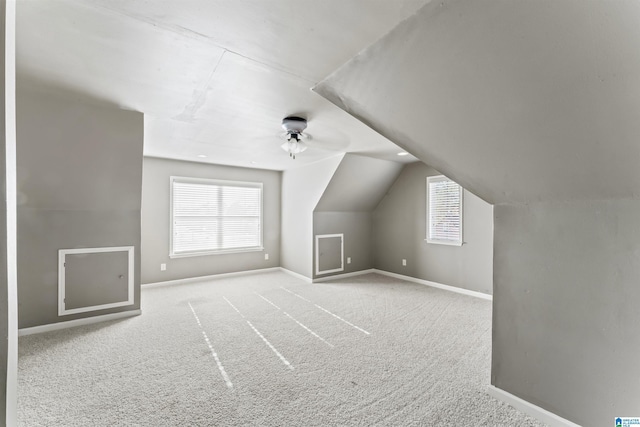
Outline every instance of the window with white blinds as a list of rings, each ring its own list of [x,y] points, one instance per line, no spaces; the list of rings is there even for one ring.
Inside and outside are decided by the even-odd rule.
[[[183,256],[227,252],[262,250],[262,183],[224,181],[178,177],[171,177],[171,256]]]
[[[463,193],[463,189],[456,183],[443,176],[431,176],[427,178],[427,242],[432,243],[455,245],[462,245],[462,217],[463,209],[462,205]]]

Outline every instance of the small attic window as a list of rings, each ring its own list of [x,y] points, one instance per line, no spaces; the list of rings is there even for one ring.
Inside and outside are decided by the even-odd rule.
[[[462,246],[462,241],[463,209],[462,205],[463,199],[463,191],[461,186],[444,176],[440,175],[427,177],[427,235],[426,239],[428,243],[452,245]]]

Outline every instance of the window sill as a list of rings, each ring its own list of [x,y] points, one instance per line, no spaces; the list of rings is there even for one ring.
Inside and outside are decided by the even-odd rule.
[[[258,247],[254,248],[248,248],[228,250],[211,251],[193,252],[174,254],[169,254],[170,259],[178,258],[182,258],[204,256],[218,255],[231,254],[235,254],[255,252],[259,252],[264,251],[264,247]]]
[[[452,241],[448,241],[436,240],[425,239],[426,242],[432,244],[444,245],[451,246],[461,246],[465,243],[461,241],[455,241],[457,242]]]

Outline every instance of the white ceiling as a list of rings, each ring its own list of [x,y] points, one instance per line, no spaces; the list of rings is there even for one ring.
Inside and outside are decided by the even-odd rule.
[[[24,0],[17,4],[17,66],[19,79],[41,83],[88,95],[145,114],[145,155],[231,165],[283,170],[332,156],[339,152],[355,152],[383,159],[405,162],[417,160],[413,156],[397,157],[400,148],[309,89],[415,12],[429,0],[71,0]],[[292,114],[301,115],[309,120],[310,148],[294,161],[280,148],[281,119]]]

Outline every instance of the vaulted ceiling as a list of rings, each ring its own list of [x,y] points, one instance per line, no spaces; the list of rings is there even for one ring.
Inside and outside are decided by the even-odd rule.
[[[145,114],[145,155],[231,165],[283,170],[326,158],[340,152],[352,152],[404,163],[415,160],[412,156],[398,157],[399,147],[309,89],[413,13],[430,0],[153,0],[30,0],[17,3],[17,71],[20,84],[41,84],[52,90],[70,91]],[[292,114],[307,117],[310,149],[294,161],[279,147],[282,142],[281,119]]]

